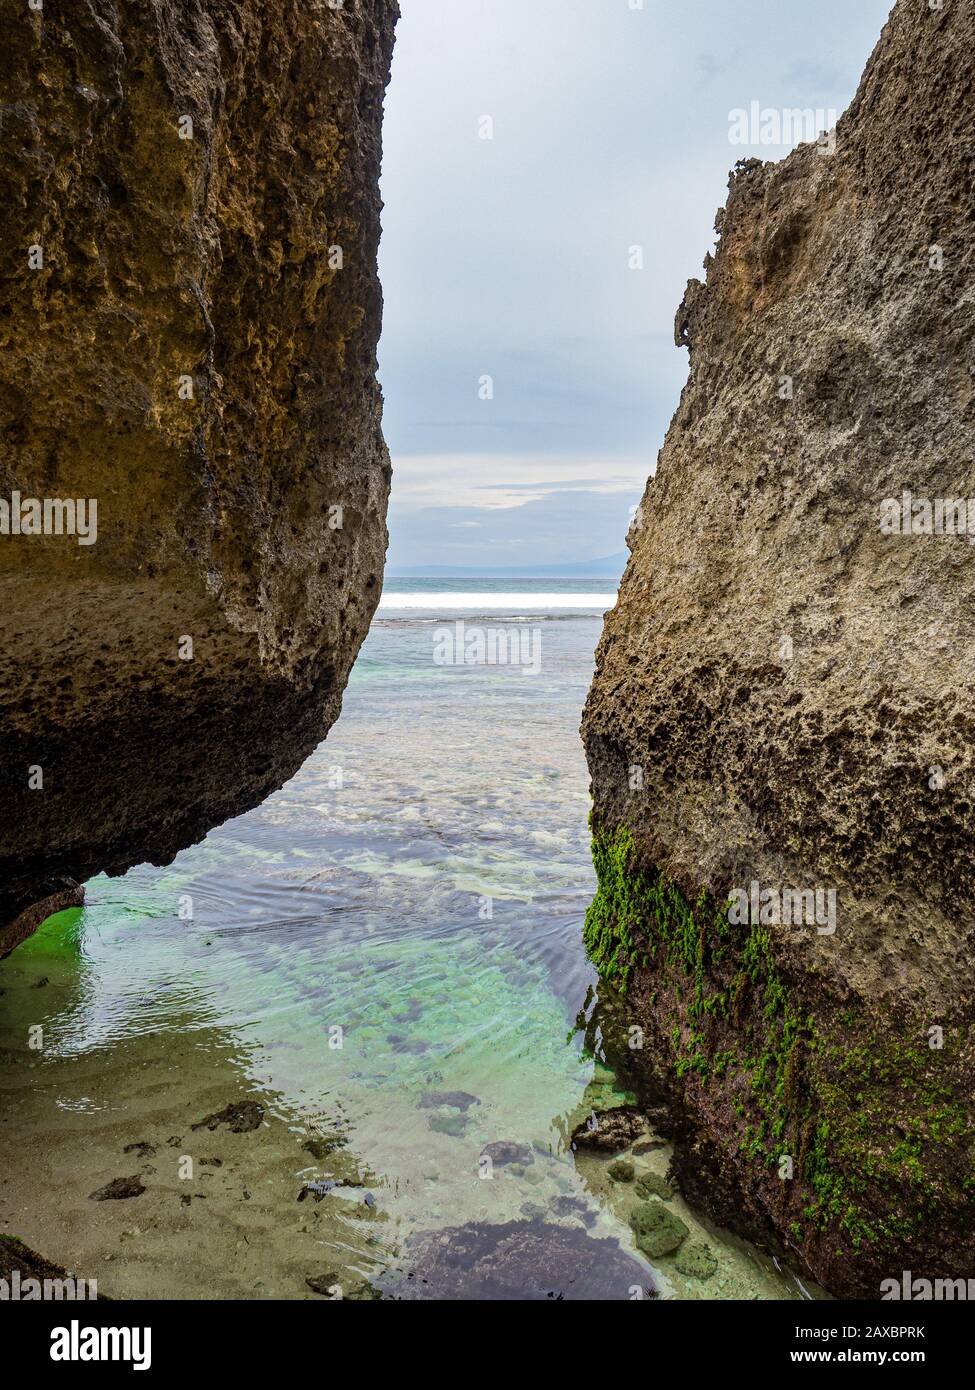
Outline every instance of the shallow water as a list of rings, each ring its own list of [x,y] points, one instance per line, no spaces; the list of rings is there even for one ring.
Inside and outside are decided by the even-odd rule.
[[[594,1110],[625,1100],[618,1080],[585,1049],[581,1027],[599,1039],[597,981],[581,945],[582,920],[594,886],[587,831],[588,778],[577,730],[601,623],[598,612],[523,610],[518,617],[541,633],[541,672],[433,663],[433,641],[445,615],[383,609],[356,664],[340,722],[295,778],[260,808],[216,830],[166,868],[139,867],[120,880],[94,879],[85,909],[59,915],[0,968],[0,1140],[7,1155],[0,1180],[0,1228],[90,1277],[108,1294],[142,1297],[305,1297],[330,1296],[465,1297],[539,1296],[803,1298],[802,1286],[765,1256],[701,1225],[677,1197],[668,1203],[718,1259],[709,1279],[682,1274],[670,1256],[651,1267],[635,1248],[627,1220],[634,1188],[608,1176],[610,1159],[572,1152],[570,1132]],[[238,1133],[212,1117],[247,1099],[260,1105],[258,1127]],[[144,1192],[129,1199],[96,1201],[90,1195],[117,1177],[139,1175]],[[636,1170],[665,1175],[670,1150],[662,1144],[637,1156]],[[336,1183],[299,1199],[306,1183]],[[464,610],[467,624],[495,616]]]

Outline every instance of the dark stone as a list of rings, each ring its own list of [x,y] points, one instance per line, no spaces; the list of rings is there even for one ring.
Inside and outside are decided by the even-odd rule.
[[[55,1280],[63,1280],[71,1278],[84,1278],[85,1276],[68,1272],[65,1268],[46,1259],[38,1254],[17,1237],[0,1234],[0,1277],[10,1283],[14,1271],[18,1271],[22,1280],[35,1279],[42,1282],[46,1279]],[[107,1301],[105,1295],[98,1294],[98,1300]]]
[[[118,1200],[130,1199],[143,1194],[146,1189],[142,1182],[141,1175],[137,1174],[129,1177],[120,1177],[110,1182],[103,1187],[90,1194],[90,1199],[95,1201]]]
[[[348,1143],[346,1136],[334,1135],[325,1137],[314,1138],[306,1142],[303,1147],[308,1153],[318,1161],[322,1161],[335,1152],[345,1147]]]
[[[451,1092],[429,1092],[420,1097],[419,1108],[430,1108],[447,1107],[459,1109],[465,1111],[473,1105],[481,1104],[477,1097],[462,1091],[455,1091]]]
[[[664,1201],[672,1200],[674,1194],[670,1184],[665,1178],[655,1173],[649,1173],[643,1175],[638,1181],[635,1189],[638,1196],[646,1200],[652,1197],[658,1197]]]
[[[480,1155],[489,1157],[495,1166],[505,1166],[511,1164],[531,1165],[534,1161],[534,1155],[529,1146],[509,1141],[494,1141],[484,1146]]]
[[[257,1102],[247,1101],[229,1104],[223,1111],[213,1113],[191,1127],[194,1131],[204,1128],[214,1131],[221,1125],[227,1125],[233,1134],[251,1132],[259,1128],[264,1118],[264,1107]]]
[[[584,1200],[568,1195],[560,1195],[552,1200],[549,1207],[555,1216],[576,1216],[587,1228],[595,1224],[598,1214],[590,1208]]]
[[[634,1286],[643,1290],[644,1297],[653,1298],[656,1292],[650,1273],[611,1238],[595,1239],[579,1228],[526,1220],[497,1225],[474,1224],[411,1237],[406,1248],[413,1278],[398,1281],[392,1276],[384,1276],[380,1286],[393,1297],[410,1300],[632,1300]]]
[[[579,1125],[572,1133],[572,1144],[576,1149],[604,1152],[618,1152],[629,1147],[636,1137],[645,1133],[646,1123],[640,1111],[635,1106],[625,1106],[602,1112]]]
[[[609,1176],[613,1181],[621,1183],[633,1183],[635,1176],[635,1165],[628,1159],[618,1159],[609,1165],[607,1171]]]
[[[127,1154],[132,1153],[136,1154],[141,1158],[150,1158],[156,1155],[156,1150],[153,1145],[145,1141],[140,1141],[128,1145],[124,1147],[123,1152]]]

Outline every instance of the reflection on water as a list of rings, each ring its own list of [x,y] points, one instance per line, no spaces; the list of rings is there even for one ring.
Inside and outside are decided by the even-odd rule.
[[[377,621],[353,675],[342,720],[297,777],[260,808],[218,830],[164,869],[141,867],[120,880],[95,879],[84,910],[62,914],[0,967],[0,1143],[16,1156],[0,1187],[0,1228],[99,1278],[104,1292],[156,1297],[258,1296],[445,1297],[802,1297],[798,1283],[740,1244],[702,1229],[676,1196],[666,1204],[715,1257],[685,1274],[671,1257],[650,1265],[634,1246],[628,1220],[639,1179],[665,1184],[668,1148],[646,1136],[630,1182],[609,1174],[615,1155],[572,1152],[571,1131],[596,1110],[626,1102],[613,1076],[588,1053],[575,1023],[582,1009],[593,1037],[594,978],[581,946],[581,923],[594,886],[587,836],[588,780],[577,730],[599,627],[597,615],[525,615],[543,628],[542,673],[533,677],[499,667],[442,667],[432,663],[433,618],[402,615]],[[112,1179],[138,1175],[146,1191],[133,1199],[93,1200]],[[250,1128],[233,1108],[249,1102]]]

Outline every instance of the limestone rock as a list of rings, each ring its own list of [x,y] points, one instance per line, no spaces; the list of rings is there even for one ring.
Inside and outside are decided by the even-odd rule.
[[[635,1178],[635,1167],[631,1160],[625,1159],[618,1159],[608,1165],[607,1171],[609,1178],[618,1183],[633,1183]]]
[[[380,127],[397,8],[395,0],[279,0],[135,0],[121,8],[105,0],[39,9],[0,0],[4,45],[0,93],[0,497],[12,513],[17,499],[95,499],[96,539],[55,532],[70,520],[51,509],[45,534],[0,534],[0,951],[37,925],[16,917],[44,899],[56,907],[97,871],[119,873],[139,861],[165,862],[220,822],[257,804],[292,775],[337,717],[346,679],[381,593],[389,471],[375,368],[382,307],[378,278]]]
[[[646,1200],[652,1197],[657,1197],[666,1202],[673,1198],[673,1191],[666,1178],[654,1172],[650,1172],[643,1175],[636,1184],[637,1195]]]
[[[689,1232],[687,1225],[657,1199],[634,1208],[630,1218],[630,1224],[635,1234],[638,1247],[650,1258],[658,1258],[672,1253],[679,1249]]]
[[[690,377],[628,541],[632,552],[615,609],[608,615],[583,728],[593,783],[595,852],[601,887],[585,930],[596,963],[624,989],[648,1036],[638,1061],[648,1096],[668,1099],[683,1191],[750,1235],[773,1233],[830,1291],[876,1297],[886,1274],[975,1274],[972,1001],[975,996],[975,641],[975,550],[968,536],[923,534],[925,510],[909,508],[922,534],[884,534],[884,500],[975,498],[975,8],[899,0],[830,148],[804,144],[779,164],[747,161],[733,174],[717,252],[677,315],[677,341],[690,344]],[[728,920],[731,894],[769,891],[765,920]],[[798,925],[773,921],[785,889],[824,895],[798,900]]]
[[[632,1106],[620,1106],[600,1113],[577,1126],[571,1136],[571,1144],[574,1149],[615,1153],[625,1149],[644,1133],[645,1123],[638,1110]]]
[[[675,1267],[682,1275],[704,1281],[712,1277],[719,1265],[708,1244],[703,1241],[689,1241],[682,1245],[675,1259]]]

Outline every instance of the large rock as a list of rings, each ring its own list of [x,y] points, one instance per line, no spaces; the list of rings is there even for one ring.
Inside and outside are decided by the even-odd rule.
[[[97,500],[97,541],[66,534],[0,535],[0,952],[98,870],[119,873],[138,861],[164,862],[220,822],[253,806],[292,775],[338,715],[344,685],[381,591],[390,468],[381,434],[375,351],[382,313],[378,279],[380,127],[397,7],[393,0],[139,0],[46,6],[36,13],[20,0],[0,0],[5,47],[0,92],[0,498]]]
[[[748,160],[734,173],[706,283],[692,282],[677,318],[677,342],[690,344],[690,377],[630,538],[632,556],[601,645],[583,727],[593,782],[595,855],[601,885],[587,922],[587,943],[604,974],[623,989],[647,1034],[641,1061],[646,1096],[667,1096],[685,1192],[752,1235],[772,1232],[832,1291],[877,1297],[883,1277],[975,1275],[972,1002],[975,989],[975,785],[975,551],[966,536],[882,533],[884,499],[975,497],[975,7],[899,0],[831,146],[804,145],[777,165]],[[732,893],[771,889],[836,890],[835,934],[824,895],[818,925],[728,920]]]

